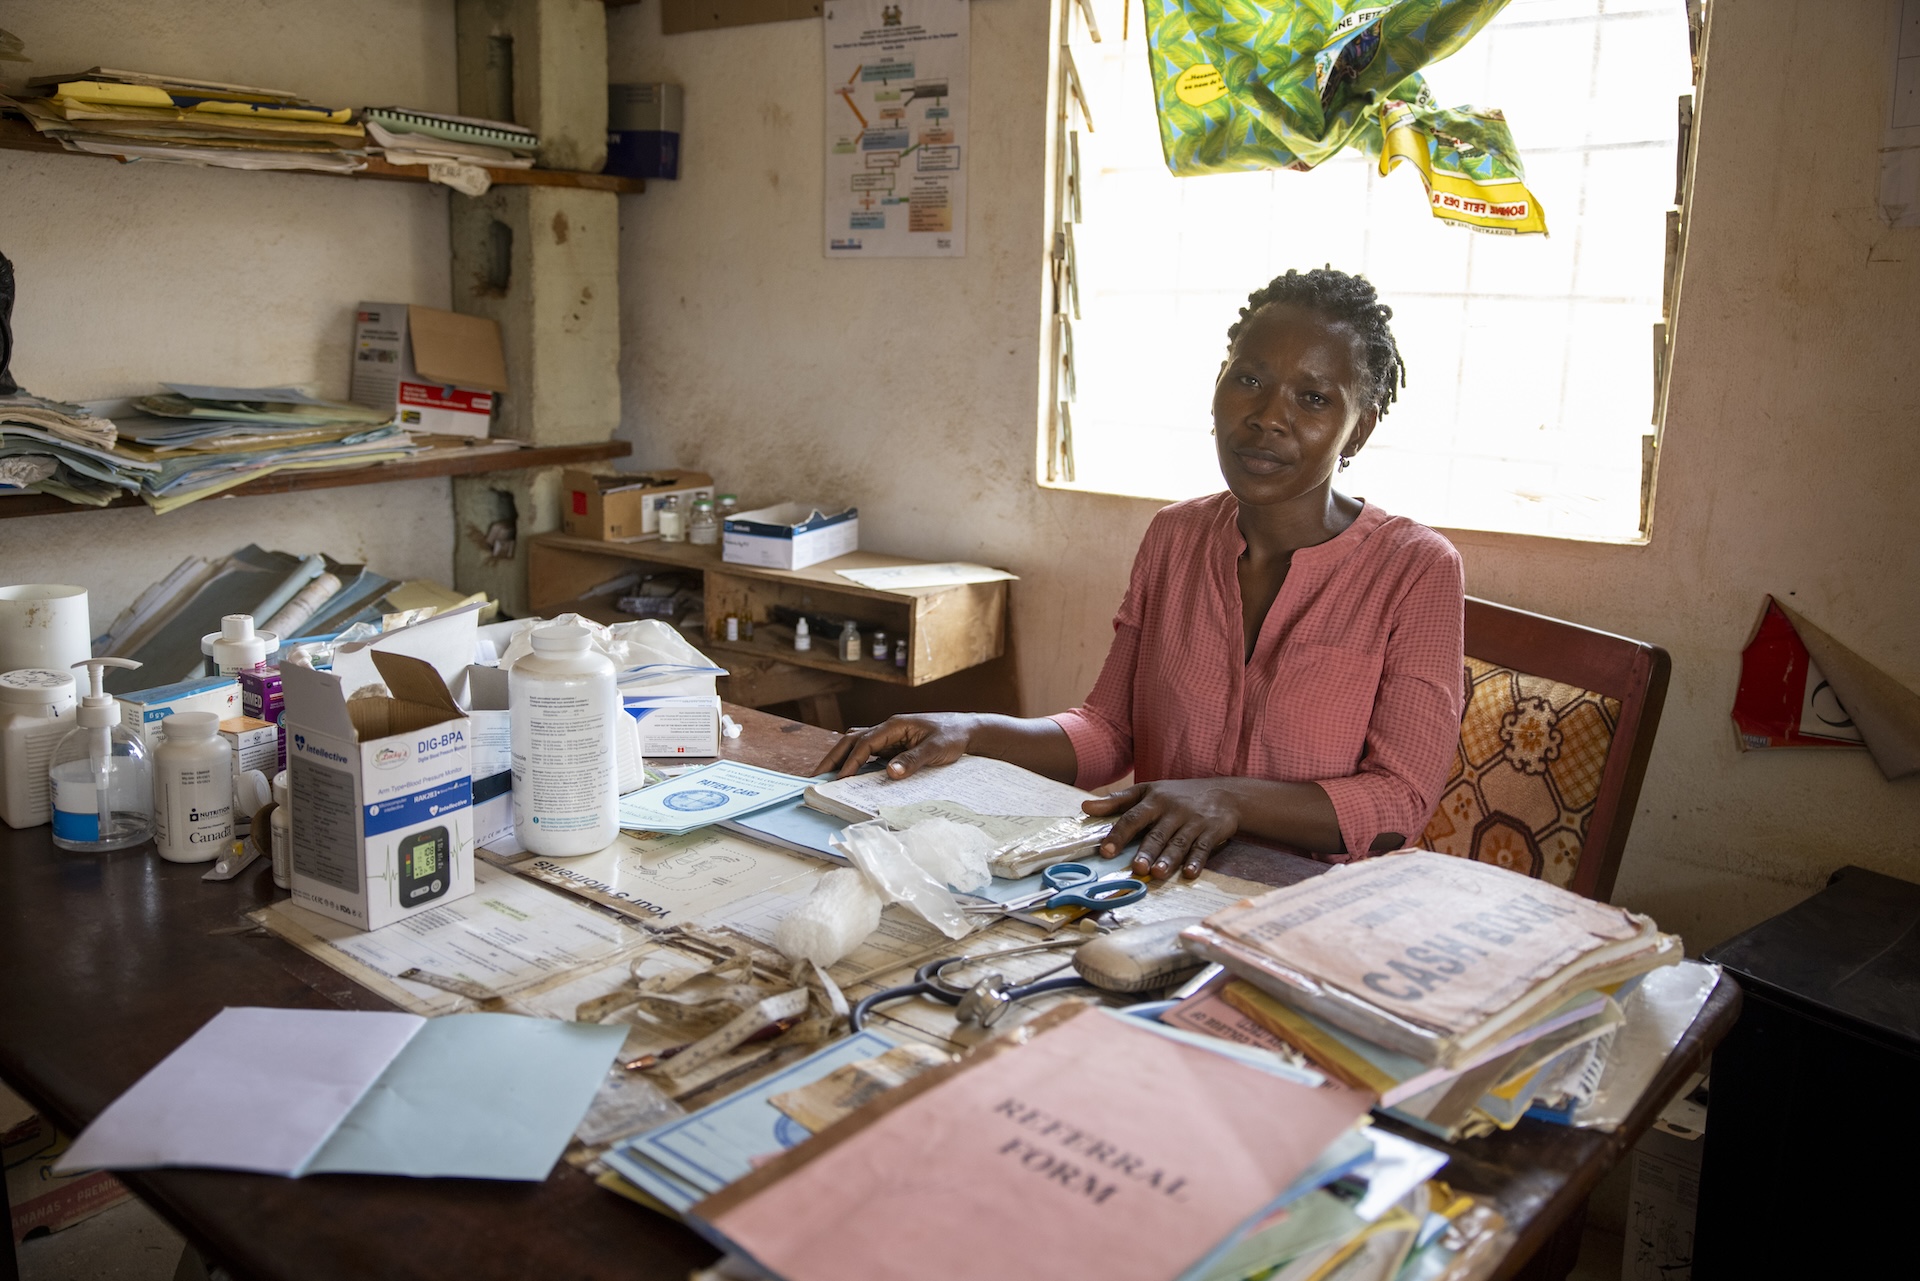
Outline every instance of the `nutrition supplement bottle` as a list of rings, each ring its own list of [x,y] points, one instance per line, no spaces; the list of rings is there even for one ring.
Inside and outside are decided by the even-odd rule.
[[[162,738],[153,755],[154,802],[153,837],[161,858],[181,863],[213,861],[227,852],[233,841],[232,747],[220,734],[218,714],[204,711],[175,712],[160,723]]]
[[[530,852],[553,858],[598,852],[619,836],[615,716],[623,714],[612,660],[591,648],[587,629],[571,623],[537,627],[531,638],[532,651],[509,670],[509,687],[513,811],[517,842]]]

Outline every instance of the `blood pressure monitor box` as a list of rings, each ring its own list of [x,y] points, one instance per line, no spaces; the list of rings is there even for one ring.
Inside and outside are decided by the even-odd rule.
[[[292,891],[294,901],[305,908],[369,931],[471,893],[474,889],[471,725],[431,663],[399,654],[375,651],[370,654],[386,694],[356,698],[337,675],[288,663],[283,669],[292,835]]]

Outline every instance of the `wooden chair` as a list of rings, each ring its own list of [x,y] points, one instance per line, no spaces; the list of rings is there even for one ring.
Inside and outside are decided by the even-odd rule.
[[[1657,646],[1479,599],[1467,598],[1465,622],[1466,677],[1470,698],[1456,769],[1420,845],[1513,865],[1534,875],[1547,875],[1583,895],[1604,901],[1610,897],[1643,780],[1670,675],[1670,656]],[[1517,796],[1529,788],[1554,795],[1563,813],[1530,831],[1500,808],[1499,796]],[[1501,700],[1511,700],[1491,734],[1489,716],[1501,713]]]

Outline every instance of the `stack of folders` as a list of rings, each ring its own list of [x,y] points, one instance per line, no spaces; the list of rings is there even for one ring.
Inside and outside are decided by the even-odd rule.
[[[94,460],[113,471],[78,493],[77,501],[105,502],[122,488],[136,492],[158,512],[164,512],[275,472],[359,466],[407,458],[420,450],[408,433],[391,423],[391,414],[359,406],[318,399],[297,388],[229,388],[167,383],[168,392],[133,399],[126,412],[115,411],[109,448]]]
[[[1222,910],[1183,934],[1189,948],[1224,967],[1225,973],[1163,1016],[1170,1023],[1284,1051],[1352,1087],[1375,1093],[1388,1114],[1448,1139],[1510,1128],[1526,1113],[1558,1120],[1593,1091],[1622,1018],[1620,1003],[1645,974],[1682,960],[1681,943],[1647,918],[1490,865],[1416,850],[1352,865]]]
[[[918,1045],[891,1046],[870,1030],[840,1042],[722,1101],[610,1149],[606,1186],[679,1215],[729,1254],[711,1275],[822,1281],[852,1277],[1014,1281],[1086,1276],[1121,1281],[1367,1278],[1447,1280],[1483,1275],[1506,1239],[1497,1213],[1432,1181],[1445,1156],[1367,1125],[1371,1095],[1332,1085],[1269,1054],[1089,1005],[1071,1002],[950,1062]]]
[[[451,161],[492,168],[531,168],[539,141],[533,130],[511,123],[397,107],[369,107],[359,113],[371,143],[391,163],[405,165],[429,165],[436,162]]]
[[[116,156],[124,160],[155,160],[245,169],[288,169],[348,173],[364,168],[365,132],[348,109],[319,106],[288,91],[96,67],[84,72],[32,78],[20,97],[0,99],[0,106],[24,116],[39,133],[58,140],[68,150]]]
[[[44,493],[83,505],[103,506],[122,494],[139,494],[143,475],[155,468],[151,465],[116,453],[116,424],[81,407],[20,392],[0,397],[0,494]]]

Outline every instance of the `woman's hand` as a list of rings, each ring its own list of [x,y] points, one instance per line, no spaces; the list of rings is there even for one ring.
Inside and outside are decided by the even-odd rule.
[[[1165,879],[1177,869],[1187,879],[1197,878],[1213,852],[1232,838],[1242,825],[1241,806],[1229,779],[1192,779],[1140,784],[1082,804],[1086,814],[1101,817],[1118,816],[1100,851],[1103,857],[1113,857],[1144,832],[1141,848],[1131,865],[1134,875]]]
[[[894,716],[876,726],[850,729],[830,749],[813,770],[814,774],[833,772],[842,779],[856,773],[870,758],[891,758],[886,772],[894,779],[904,778],[922,768],[952,763],[969,750],[974,718],[962,713],[931,713]]]

